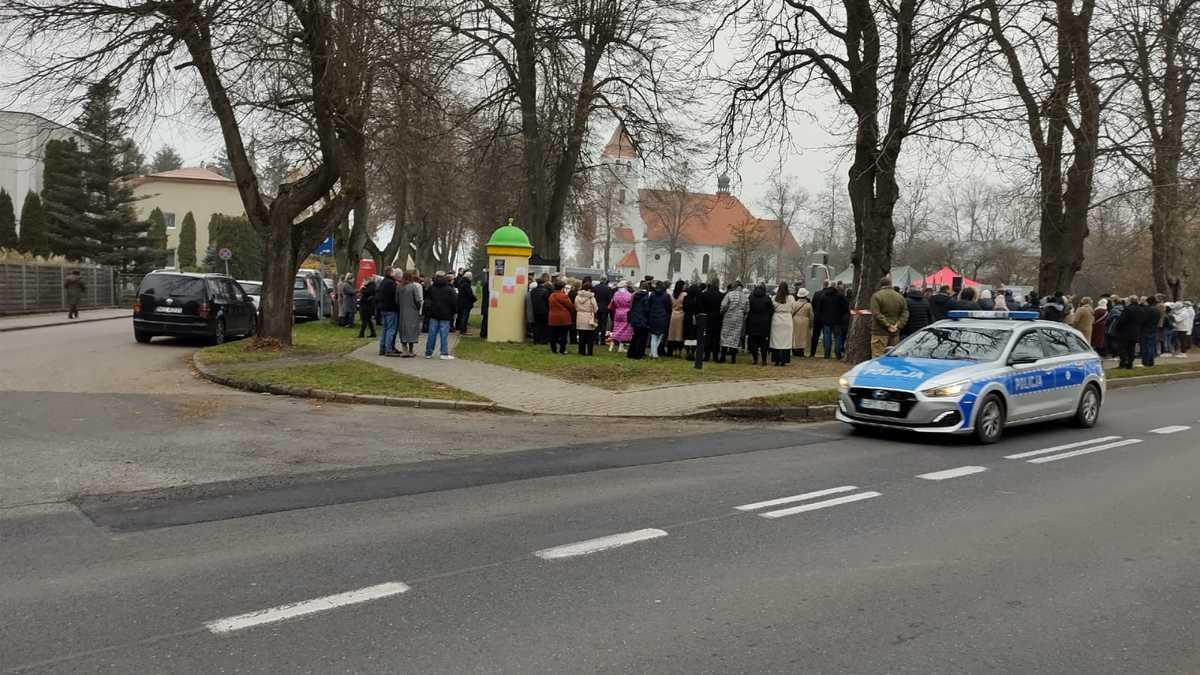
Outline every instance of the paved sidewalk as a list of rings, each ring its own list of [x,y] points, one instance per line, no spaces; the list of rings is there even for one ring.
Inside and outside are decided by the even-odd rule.
[[[129,318],[133,315],[130,307],[82,310],[78,319],[68,319],[66,311],[50,313],[29,314],[0,317],[0,332],[31,329],[52,326]]]
[[[837,387],[836,378],[801,378],[743,381],[716,381],[709,383],[682,384],[622,391],[615,391],[565,381],[530,372],[463,359],[444,361],[437,359],[427,360],[421,355],[413,359],[378,356],[378,343],[371,343],[351,353],[355,358],[387,367],[397,372],[453,386],[487,398],[504,407],[530,413],[579,416],[658,417],[697,414],[725,402],[775,394],[811,391]]]

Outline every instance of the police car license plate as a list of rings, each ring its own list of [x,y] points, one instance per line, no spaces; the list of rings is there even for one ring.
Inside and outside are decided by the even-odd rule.
[[[900,412],[900,403],[893,401],[885,401],[869,399],[861,399],[859,407],[864,409],[885,411],[892,412]]]
[[[167,307],[161,306],[156,308],[156,312],[163,313],[182,314],[184,308],[180,307]]]

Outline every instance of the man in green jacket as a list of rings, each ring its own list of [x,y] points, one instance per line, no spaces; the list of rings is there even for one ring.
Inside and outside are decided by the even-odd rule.
[[[872,336],[871,341],[872,357],[877,358],[882,356],[887,348],[894,346],[898,343],[900,331],[908,321],[908,309],[906,299],[891,287],[891,280],[885,276],[880,283],[880,289],[874,293],[870,299],[870,309],[872,316]]]

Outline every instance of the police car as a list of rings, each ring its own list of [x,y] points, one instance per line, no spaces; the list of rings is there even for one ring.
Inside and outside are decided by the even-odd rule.
[[[1105,378],[1101,360],[1081,334],[1062,323],[1038,320],[1037,312],[950,311],[949,317],[912,334],[882,357],[860,364],[840,378],[837,419],[856,427],[876,427],[942,434],[973,434],[982,444],[998,442],[1006,427],[1059,419],[1071,419],[1081,428],[1095,425],[1105,393]]]

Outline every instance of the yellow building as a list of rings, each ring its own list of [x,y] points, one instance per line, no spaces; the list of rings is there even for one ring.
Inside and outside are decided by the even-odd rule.
[[[161,208],[167,228],[167,266],[174,268],[180,227],[187,213],[191,212],[196,224],[196,260],[202,260],[207,250],[209,239],[208,225],[212,215],[218,213],[229,216],[244,215],[244,208],[235,182],[204,168],[182,168],[175,170],[154,174],[137,179],[134,184],[134,193],[140,199],[136,203],[139,219],[146,219],[154,208]]]

